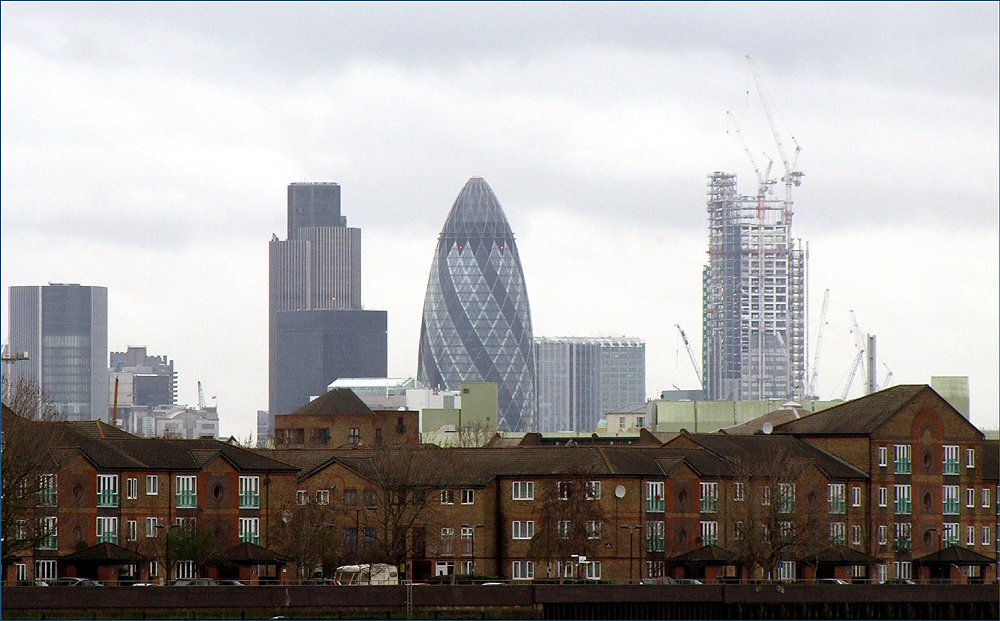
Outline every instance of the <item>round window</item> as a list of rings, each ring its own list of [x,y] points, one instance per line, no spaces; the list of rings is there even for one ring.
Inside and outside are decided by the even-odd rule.
[[[807,500],[808,498],[808,504],[811,506],[815,505],[816,501],[816,493],[811,491],[808,495]]]
[[[76,482],[72,485],[71,492],[73,498],[78,500],[82,497],[83,491],[83,487],[81,483]]]
[[[224,489],[220,484],[216,484],[213,490],[213,494],[214,498],[218,501],[222,499],[224,494]]]
[[[678,500],[681,505],[685,505],[687,498],[687,494],[685,490],[681,490],[678,494]]]
[[[923,537],[923,543],[928,546],[931,542],[931,532],[928,530],[924,532]]]
[[[930,470],[932,462],[932,458],[930,452],[926,452],[923,457],[923,465],[926,470]]]
[[[678,534],[677,538],[679,543],[682,544],[686,543],[687,537],[687,535],[686,530],[682,529],[678,532]]]
[[[932,497],[930,493],[931,492],[928,492],[924,494],[923,499],[923,503],[926,508],[930,508],[932,504]]]

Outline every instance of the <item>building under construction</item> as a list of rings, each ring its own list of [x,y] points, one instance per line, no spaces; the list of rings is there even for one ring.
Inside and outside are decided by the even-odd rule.
[[[703,381],[706,398],[710,400],[763,400],[801,397],[805,389],[806,333],[806,270],[807,253],[791,234],[792,216],[791,186],[799,184],[800,172],[785,176],[786,194],[784,199],[772,198],[771,191],[774,182],[762,177],[757,196],[742,196],[738,193],[736,175],[716,171],[708,176],[709,261],[703,272]]]

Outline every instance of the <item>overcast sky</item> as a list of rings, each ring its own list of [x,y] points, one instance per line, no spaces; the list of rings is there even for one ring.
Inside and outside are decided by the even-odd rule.
[[[855,355],[850,310],[863,330],[878,336],[879,382],[928,384],[932,375],[969,375],[973,423],[998,427],[1000,313],[998,4],[561,4],[203,4],[2,3],[2,114],[2,323],[6,337],[9,286],[69,282],[109,287],[109,349],[138,345],[175,360],[182,402],[196,403],[196,381],[218,400],[222,434],[244,438],[255,430],[255,411],[267,407],[267,243],[273,232],[284,238],[286,185],[294,181],[340,182],[348,225],[363,229],[363,304],[389,313],[389,375],[415,376],[421,309],[436,237],[459,190],[472,175],[485,176],[504,208],[519,243],[536,336],[631,336],[647,342],[647,395],[698,384],[674,324],[683,325],[700,357],[701,269],[707,259],[706,174],[719,170],[738,173],[742,193],[754,193],[756,177],[726,115],[731,110],[758,163],[781,162],[744,55],[751,55],[785,146],[801,144],[793,234],[809,243],[810,366],[813,359],[824,289],[831,293],[818,370],[821,397],[841,397]],[[860,376],[849,395],[860,396]]]

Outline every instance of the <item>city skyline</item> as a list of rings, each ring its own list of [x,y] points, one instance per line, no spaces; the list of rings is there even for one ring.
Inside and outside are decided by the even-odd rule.
[[[421,305],[442,206],[468,176],[483,175],[501,197],[519,246],[536,334],[630,335],[647,342],[647,397],[673,387],[694,388],[698,383],[674,324],[682,325],[700,355],[702,265],[706,264],[705,175],[718,170],[738,173],[741,188],[754,182],[753,171],[725,113],[732,110],[758,164],[778,157],[744,55],[750,54],[775,106],[778,125],[802,146],[803,185],[796,193],[795,235],[809,241],[808,364],[811,370],[823,290],[832,290],[819,370],[819,395],[838,398],[855,355],[850,310],[864,331],[878,336],[880,384],[891,370],[893,383],[929,383],[931,375],[969,375],[973,423],[996,428],[1000,388],[998,364],[998,137],[996,5],[527,5],[513,12],[507,5],[314,5],[281,12],[273,5],[64,5],[2,4],[2,262],[0,286],[75,281],[109,287],[109,346],[145,345],[176,360],[180,402],[195,403],[197,380],[218,399],[223,435],[246,436],[267,400],[267,239],[286,228],[280,205],[289,182],[326,178],[341,183],[353,224],[364,230],[365,307],[388,310],[390,376],[416,374]],[[342,36],[330,39],[328,24],[337,24]]]

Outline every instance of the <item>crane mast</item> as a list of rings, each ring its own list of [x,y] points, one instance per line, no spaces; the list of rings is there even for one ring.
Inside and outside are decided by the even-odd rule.
[[[826,322],[830,290],[825,289],[817,337],[816,346],[811,375],[807,387],[808,396],[816,396],[816,383],[824,329]]]
[[[755,83],[762,105],[776,144],[781,159],[785,169],[785,173],[781,180],[786,184],[786,202],[790,202],[791,187],[801,185],[802,172],[795,170],[801,149],[794,137],[790,137],[795,145],[795,151],[794,160],[790,163],[773,117],[773,112],[761,86],[760,79],[758,74],[749,55],[745,55]]]
[[[684,331],[679,324],[675,324],[685,345],[688,354],[701,387],[704,388],[704,384],[702,374],[697,364],[695,355],[687,337]]]

